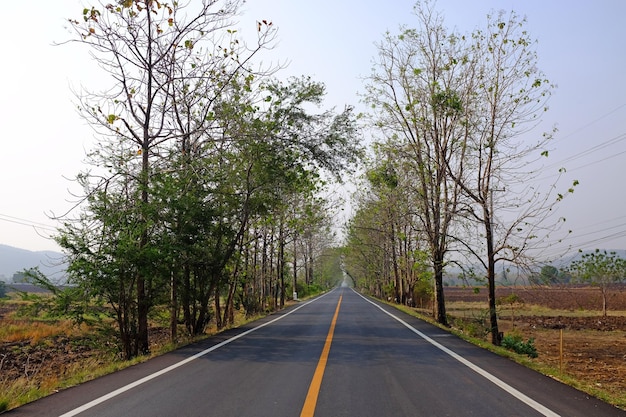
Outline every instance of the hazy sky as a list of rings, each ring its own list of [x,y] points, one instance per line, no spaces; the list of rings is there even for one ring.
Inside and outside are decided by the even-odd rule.
[[[539,64],[550,80],[558,85],[543,123],[532,135],[538,135],[555,124],[559,130],[546,169],[546,177],[564,165],[568,170],[563,187],[575,179],[581,181],[576,191],[561,204],[558,214],[567,218],[566,226],[574,232],[566,242],[574,248],[591,249],[595,248],[626,249],[626,66],[626,1],[619,0],[438,0],[438,8],[445,14],[447,26],[465,32],[484,26],[486,13],[503,9],[527,17],[530,35],[539,40]],[[68,189],[75,188],[69,180],[82,168],[85,152],[94,140],[92,130],[77,116],[71,89],[106,81],[107,74],[100,73],[90,60],[87,49],[74,45],[53,47],[52,43],[69,39],[65,19],[80,17],[82,8],[92,3],[86,0],[31,1],[13,1],[3,5],[4,19],[0,29],[2,87],[0,99],[0,243],[32,250],[59,249],[49,237],[56,225],[47,215],[65,213],[72,205]],[[277,46],[262,60],[289,62],[289,66],[277,76],[307,75],[326,84],[328,92],[327,105],[341,108],[348,103],[360,107],[357,92],[362,90],[361,78],[369,74],[376,50],[374,45],[385,31],[397,32],[399,24],[412,26],[414,1],[332,0],[303,1],[285,0],[248,0],[238,26],[244,34],[254,33],[256,20],[271,20],[279,29]]]

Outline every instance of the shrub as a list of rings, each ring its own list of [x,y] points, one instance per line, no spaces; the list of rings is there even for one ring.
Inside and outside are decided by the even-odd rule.
[[[490,331],[489,323],[487,319],[488,317],[488,310],[482,310],[479,312],[474,314],[469,318],[462,318],[458,317],[453,319],[453,326],[457,328],[462,332],[472,337],[480,338],[484,338]]]
[[[524,342],[522,337],[517,334],[511,334],[507,335],[502,339],[501,346],[509,350],[511,350],[519,354],[524,354],[531,358],[537,358],[538,354],[536,349],[534,345],[534,339],[530,338],[527,342]]]

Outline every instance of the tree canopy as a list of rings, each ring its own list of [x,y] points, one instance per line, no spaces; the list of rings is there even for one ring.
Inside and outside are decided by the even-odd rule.
[[[614,252],[596,249],[592,252],[583,253],[580,259],[572,261],[568,267],[568,271],[572,274],[573,279],[578,282],[599,287],[602,295],[602,314],[606,317],[608,309],[608,302],[607,291],[611,285],[626,282],[626,259],[619,256]]]

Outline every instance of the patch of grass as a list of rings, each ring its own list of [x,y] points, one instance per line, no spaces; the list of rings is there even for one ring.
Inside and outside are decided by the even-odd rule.
[[[6,342],[10,343],[14,342],[29,341],[31,345],[35,345],[47,338],[59,335],[71,335],[75,333],[75,329],[71,323],[67,321],[50,322],[46,322],[27,320],[4,320],[3,325],[0,329],[0,342]]]
[[[486,337],[490,331],[490,325],[488,321],[488,310],[484,309],[477,312],[473,312],[471,317],[466,316],[462,318],[449,315],[448,320],[453,328],[471,337],[480,338]]]
[[[534,304],[524,304],[523,307],[515,307],[515,316],[522,316],[571,317],[596,317],[601,315],[601,311],[597,310],[573,309],[552,309],[548,307]],[[453,316],[468,317],[476,316],[482,311],[488,308],[487,302],[455,301],[446,304],[446,309],[447,313]],[[606,315],[621,317],[626,316],[626,311],[613,311],[609,310]],[[510,306],[500,306],[499,310],[501,314],[510,314]]]
[[[68,365],[60,374],[52,373],[40,373],[31,377],[24,376],[10,381],[0,381],[0,412],[37,400],[58,391],[104,375],[134,364],[130,361],[122,363],[110,358],[111,363],[101,356],[101,357],[88,359]]]

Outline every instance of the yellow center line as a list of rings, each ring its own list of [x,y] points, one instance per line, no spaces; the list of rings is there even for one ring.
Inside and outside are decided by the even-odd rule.
[[[335,327],[342,299],[342,296],[340,296],[331,324],[325,343],[324,347],[317,366],[307,394],[304,405],[301,412],[300,417],[313,417],[314,414],[319,393],[332,341]]]

